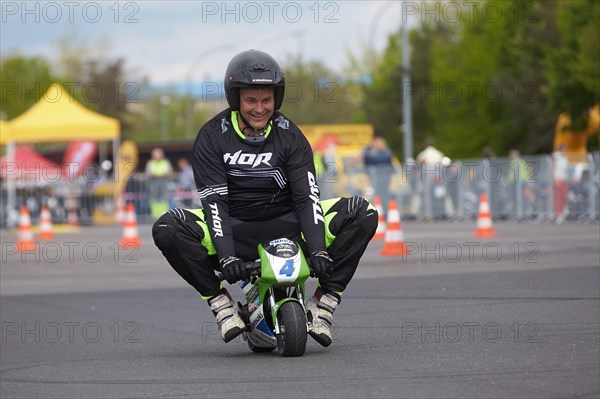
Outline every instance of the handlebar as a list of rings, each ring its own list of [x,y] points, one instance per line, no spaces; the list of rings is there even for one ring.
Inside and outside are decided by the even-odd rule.
[[[250,276],[259,276],[260,274],[260,270],[261,266],[260,261],[253,261],[249,262],[245,262],[245,266],[248,271]],[[220,281],[225,281],[225,278],[221,272],[216,272],[216,274]]]

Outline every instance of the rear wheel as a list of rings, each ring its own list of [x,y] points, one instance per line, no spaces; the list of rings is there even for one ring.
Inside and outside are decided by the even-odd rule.
[[[292,301],[288,301],[281,306],[278,312],[278,320],[280,332],[277,336],[277,347],[280,354],[285,357],[289,357],[302,356],[305,351],[307,338],[306,317],[303,308],[298,302]]]

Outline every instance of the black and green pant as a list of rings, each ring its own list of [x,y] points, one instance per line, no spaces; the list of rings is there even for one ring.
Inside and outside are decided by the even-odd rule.
[[[203,209],[171,209],[160,217],[155,223],[152,230],[154,242],[177,273],[198,291],[203,298],[207,299],[223,292],[221,284],[214,272],[218,265],[215,248],[211,240]],[[324,214],[327,251],[334,262],[334,270],[330,276],[319,280],[321,288],[326,292],[343,292],[355,273],[360,259],[376,230],[378,217],[376,210],[365,199],[356,196],[349,198],[337,198],[320,201]],[[291,213],[266,222],[245,222],[235,219],[231,220],[236,256],[247,261],[258,259],[257,245],[279,238],[288,238],[300,244],[305,254],[308,255],[306,244],[302,238],[299,224],[295,214]]]

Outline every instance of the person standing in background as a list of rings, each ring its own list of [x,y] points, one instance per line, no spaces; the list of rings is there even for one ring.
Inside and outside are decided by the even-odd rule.
[[[183,206],[188,207],[192,205],[193,200],[196,190],[194,178],[193,169],[190,163],[187,158],[181,158],[178,160],[179,176],[179,189],[181,194]]]
[[[568,159],[565,153],[566,149],[566,144],[561,144],[558,149],[552,155],[553,165],[554,209],[557,223],[562,223],[566,217],[569,209],[566,206],[569,190],[568,181]]]
[[[165,158],[164,152],[162,148],[156,147],[151,151],[151,159],[146,163],[145,172],[149,187],[149,201],[151,214],[152,218],[156,219],[169,209],[167,183],[167,179],[173,175],[173,169],[169,160]]]
[[[362,154],[363,162],[366,168],[372,185],[374,190],[374,196],[380,196],[385,214],[387,214],[388,203],[391,198],[389,188],[391,178],[394,172],[393,159],[393,153],[389,148],[385,139],[378,131],[376,131],[371,143],[363,150]]]
[[[445,216],[444,204],[446,195],[444,183],[442,177],[442,168],[450,163],[450,159],[444,155],[441,151],[434,147],[432,138],[426,139],[426,147],[417,155],[416,160],[420,170],[419,177],[419,182],[422,187],[423,202],[421,208],[421,216],[428,220],[432,220],[434,216]]]

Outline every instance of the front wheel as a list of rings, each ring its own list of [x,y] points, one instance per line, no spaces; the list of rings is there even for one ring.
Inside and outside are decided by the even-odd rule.
[[[251,342],[248,339],[247,343],[250,350],[255,353],[266,353],[271,352],[276,348],[274,347],[262,347],[256,346]]]
[[[279,354],[285,357],[289,357],[302,356],[305,351],[307,338],[306,316],[302,307],[298,302],[293,301],[289,301],[282,304],[278,312],[278,320],[280,332],[277,336],[277,346]]]

